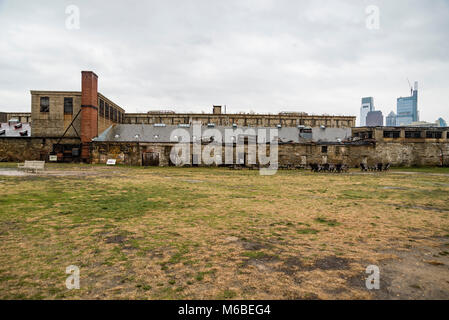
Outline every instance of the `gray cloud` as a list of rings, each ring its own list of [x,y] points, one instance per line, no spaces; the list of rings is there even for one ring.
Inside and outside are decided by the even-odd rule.
[[[27,111],[30,107],[29,89],[80,90],[80,70],[93,69],[100,77],[100,91],[131,112],[153,109],[173,109],[177,111],[210,111],[212,104],[226,104],[229,111],[275,112],[293,110],[317,113],[358,115],[361,96],[374,96],[377,107],[386,114],[395,109],[397,97],[408,94],[407,79],[421,81],[420,109],[423,120],[433,121],[441,115],[448,120],[449,82],[449,0],[422,1],[416,0],[336,1],[332,0],[280,1],[269,0],[193,1],[46,1],[0,0],[0,110],[5,111]],[[81,10],[81,30],[66,30],[65,25],[65,7],[70,4],[76,4]],[[380,9],[380,30],[368,30],[365,26],[367,5],[377,5]]]

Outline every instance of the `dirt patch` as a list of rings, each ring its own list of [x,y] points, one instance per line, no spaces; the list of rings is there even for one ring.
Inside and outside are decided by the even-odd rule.
[[[304,268],[303,262],[299,258],[295,257],[289,257],[283,262],[282,266],[279,267],[279,270],[289,276],[292,276],[299,271],[303,270]]]
[[[403,300],[417,300],[430,299],[445,300],[449,299],[449,256],[447,252],[446,244],[441,241],[441,244],[436,246],[424,246],[405,251],[389,251],[388,254],[394,254],[397,258],[385,260],[378,263],[380,270],[380,290],[374,290],[370,291],[374,299]],[[366,285],[365,283],[367,275],[361,273],[360,276],[351,277],[347,281],[347,285],[354,288],[362,290],[366,290]]]
[[[30,174],[26,172],[13,169],[0,169],[0,176],[26,176],[30,175]]]
[[[312,266],[307,266],[306,269],[311,270],[317,269],[326,270],[345,270],[349,269],[349,265],[350,261],[349,259],[333,256],[327,256],[329,257],[322,258],[315,261]]]
[[[106,243],[109,243],[122,244],[126,241],[126,237],[122,235],[115,235],[113,236],[107,237],[105,240]]]
[[[247,241],[248,240],[243,240],[239,242],[243,248],[243,249],[251,251],[258,251],[265,248],[269,248],[270,246],[257,242]]]

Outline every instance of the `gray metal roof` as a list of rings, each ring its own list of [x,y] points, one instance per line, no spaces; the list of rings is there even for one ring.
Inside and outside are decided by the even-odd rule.
[[[0,135],[0,139],[2,137],[30,137],[31,135],[31,125],[28,123],[22,123],[22,127],[17,129],[15,129],[15,124],[17,123],[10,123],[12,124],[6,123],[0,123],[0,134],[5,129],[5,133]],[[24,132],[22,131],[27,131],[27,135],[25,136],[21,136],[20,132]]]
[[[94,139],[94,141],[105,142],[134,142],[169,143],[171,135],[177,136],[181,137],[181,132],[176,133],[175,130],[184,130],[188,132],[190,136],[194,140],[200,137],[196,137],[192,126],[187,128],[171,125],[161,127],[145,124],[118,124],[110,127],[102,133],[99,137]],[[230,130],[233,134],[237,134],[240,136],[248,136],[257,135],[258,130],[266,130],[268,138],[269,136],[269,129],[275,129],[273,128],[264,128],[236,127],[238,128],[219,126],[213,127],[201,126],[202,137],[209,137],[214,134],[210,129],[219,131],[224,141],[225,130]],[[299,142],[299,130],[296,128],[280,128],[278,131],[279,135],[278,135],[282,142]]]
[[[186,128],[173,125],[162,126],[162,127],[146,124],[117,124],[108,128],[98,137],[93,141],[104,142],[136,142],[159,143],[169,143],[175,141],[170,141],[171,135],[181,137],[180,131],[174,133],[174,130],[183,130],[188,133],[193,141],[200,137],[196,137],[192,126]],[[336,142],[339,140],[347,140],[351,135],[351,129],[328,128],[324,129],[320,128],[313,128],[312,135],[300,136],[300,129],[295,127],[284,127],[278,128],[278,135],[280,143],[294,143],[316,141]],[[270,130],[274,127],[247,127],[215,126],[216,127],[201,126],[202,136],[208,138],[211,134],[210,128],[217,130],[221,133],[223,141],[225,138],[225,130],[230,130],[232,135],[245,136],[250,136],[257,135],[258,130],[265,130],[267,139],[269,142]]]

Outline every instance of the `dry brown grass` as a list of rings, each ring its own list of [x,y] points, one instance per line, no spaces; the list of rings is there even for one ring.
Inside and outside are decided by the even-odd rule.
[[[449,241],[448,199],[449,177],[424,174],[410,175],[395,173],[369,175],[351,174],[347,175],[313,174],[307,172],[285,171],[271,177],[259,176],[257,171],[233,171],[222,169],[137,168],[89,166],[55,166],[47,176],[0,177],[4,192],[0,201],[0,238],[2,245],[0,256],[0,298],[53,299],[246,299],[371,299],[373,295],[361,286],[355,285],[353,279],[363,277],[367,265],[381,263],[395,257],[394,250],[412,250],[417,246],[430,246]],[[81,290],[70,291],[65,288],[65,268],[72,264],[81,267]]]

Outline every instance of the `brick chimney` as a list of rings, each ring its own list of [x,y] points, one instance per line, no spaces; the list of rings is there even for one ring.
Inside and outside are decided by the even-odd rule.
[[[81,109],[81,142],[82,144],[81,157],[84,162],[89,162],[90,158],[90,143],[94,137],[97,137],[98,133],[98,77],[93,71],[82,71],[82,86]]]

